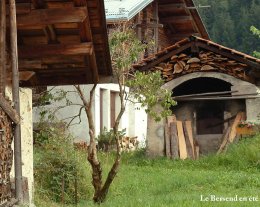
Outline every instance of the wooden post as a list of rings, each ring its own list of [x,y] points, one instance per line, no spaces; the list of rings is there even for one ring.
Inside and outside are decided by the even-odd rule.
[[[6,54],[5,56],[6,48],[6,5],[5,0],[1,0],[1,11],[0,34],[0,55],[1,59],[0,68],[0,93],[2,93],[4,97],[5,95],[6,76]]]
[[[158,1],[156,1],[158,0],[154,1],[153,16],[154,20],[155,20],[155,24],[158,25],[159,21],[158,14]],[[154,49],[154,53],[157,53],[158,51],[158,27],[157,25],[154,29],[154,44],[155,42]]]
[[[177,121],[177,129],[179,141],[179,149],[180,159],[184,159],[183,160],[187,158],[188,157],[186,144],[184,135],[183,126],[181,121]]]
[[[11,56],[12,78],[12,88],[14,107],[18,114],[19,116],[20,114],[20,110],[19,89],[19,81],[18,60],[17,38],[17,32],[16,11],[16,7],[15,0],[9,0],[10,12],[9,10],[10,22],[10,42]],[[22,180],[22,163],[21,142],[21,128],[20,124],[16,124],[15,126],[14,133],[14,154],[15,176],[15,191],[16,197],[18,200],[20,205],[21,204],[23,203]]]
[[[173,159],[178,159],[179,157],[179,144],[177,132],[177,125],[176,120],[175,122],[171,122],[170,125],[170,134],[171,150],[171,154]]]
[[[169,158],[171,157],[170,146],[170,138],[169,127],[166,123],[164,130],[165,134],[165,145],[166,157]]]

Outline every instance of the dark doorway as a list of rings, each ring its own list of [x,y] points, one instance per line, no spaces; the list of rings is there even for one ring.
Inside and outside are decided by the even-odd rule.
[[[197,112],[197,133],[198,135],[207,134],[221,134],[223,133],[224,123],[224,102],[209,101],[201,103],[201,106],[198,107]]]

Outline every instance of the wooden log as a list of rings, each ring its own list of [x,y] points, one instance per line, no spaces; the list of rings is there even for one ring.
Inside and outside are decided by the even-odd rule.
[[[84,20],[87,16],[87,11],[85,7],[76,7],[72,8],[48,9],[31,10],[31,12],[27,14],[21,15],[17,18],[17,24],[18,28],[30,27],[35,26],[45,26],[53,24],[64,23],[72,23],[83,22]]]
[[[166,157],[169,158],[171,157],[170,144],[170,134],[168,125],[165,125],[164,131],[165,143],[165,149]]]
[[[200,93],[194,94],[184,95],[172,97],[174,98],[172,99],[176,98],[180,98],[193,97],[203,96],[212,95],[218,95],[229,94],[234,93],[239,91],[235,90],[232,90],[234,91],[230,91],[216,92]]]
[[[237,96],[231,97],[233,96],[227,97],[216,97],[218,96],[212,97],[213,96],[209,97],[198,97],[182,98],[174,98],[174,100],[179,101],[193,101],[210,100],[231,100],[248,99],[255,99],[260,98],[260,96],[258,95],[251,95],[249,96]]]
[[[192,151],[192,156],[195,160],[195,149],[194,145],[195,147],[193,136],[192,126],[192,122],[190,121],[185,121],[185,126],[187,130],[188,137],[191,145]]]
[[[179,144],[177,132],[177,127],[176,120],[175,122],[171,122],[170,125],[170,142],[171,156],[174,160],[175,159],[179,158]]]
[[[9,0],[9,4],[10,8],[9,12],[10,20],[10,47],[11,53],[10,51],[12,70],[12,89],[14,105],[14,108],[18,114],[19,117],[20,115],[20,109],[19,88],[19,81],[18,60],[17,30],[16,11],[16,5],[15,0]],[[21,141],[21,125],[18,123],[19,124],[15,125],[14,132],[14,154],[15,176],[15,189],[16,197],[19,201],[19,204],[23,203],[22,181],[22,162]]]
[[[183,129],[182,123],[181,121],[177,121],[177,129],[178,133],[179,147],[180,159],[186,159],[187,157],[187,152],[185,139]]]
[[[178,63],[177,62],[174,66],[174,74],[177,73],[181,73],[183,71],[184,67]]]
[[[229,136],[231,131],[231,127],[228,127],[225,132],[223,136],[221,144],[217,152],[217,154],[219,154],[224,151],[228,144],[229,140]]]
[[[5,112],[14,123],[16,124],[20,123],[20,118],[18,114],[15,110],[16,109],[13,109],[9,102],[4,98],[2,94],[0,94],[0,106]]]
[[[200,59],[195,57],[190,59],[186,62],[189,64],[196,63],[200,63]]]
[[[93,45],[90,41],[85,43],[69,44],[65,44],[45,45],[37,45],[37,47],[33,46],[23,46],[19,47],[19,57],[22,58],[34,58],[49,57],[57,55],[91,55],[93,52]]]
[[[236,134],[236,129],[239,123],[244,115],[243,116],[243,112],[239,112],[236,117],[231,127],[231,129],[230,133],[229,138],[228,137],[230,143],[232,143],[236,137],[237,133]]]
[[[193,159],[193,154],[192,143],[190,141],[187,128],[185,120],[182,124],[183,124],[183,128],[185,141],[186,143],[187,155],[188,157]]]
[[[1,60],[0,65],[0,94],[1,92],[4,96],[5,94],[6,76],[6,2],[3,0],[1,2],[1,11],[0,34],[0,56]]]

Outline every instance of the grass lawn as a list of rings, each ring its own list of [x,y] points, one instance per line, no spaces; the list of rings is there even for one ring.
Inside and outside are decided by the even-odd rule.
[[[179,207],[228,206],[226,207],[234,206],[253,207],[260,206],[260,135],[253,138],[248,138],[239,142],[239,144],[235,144],[230,147],[227,153],[217,156],[207,156],[195,161],[189,160],[182,161],[178,160],[173,161],[165,158],[150,159],[146,158],[144,152],[138,152],[134,154],[124,154],[122,164],[119,173],[111,187],[109,194],[105,203],[99,206],[106,207],[143,207],[150,206],[155,207],[168,206]],[[213,196],[220,197],[236,197],[248,200],[246,201],[236,201],[232,202],[224,201],[220,202],[206,201],[201,201],[201,196],[204,200],[208,197],[213,199]],[[43,200],[40,195],[36,195],[37,206],[42,207],[57,207],[63,205],[48,202]],[[101,154],[101,159],[105,173],[112,162],[112,154]],[[90,193],[88,194],[89,200],[80,202],[79,207],[96,206],[92,203]],[[249,199],[258,199],[258,201],[249,201]]]

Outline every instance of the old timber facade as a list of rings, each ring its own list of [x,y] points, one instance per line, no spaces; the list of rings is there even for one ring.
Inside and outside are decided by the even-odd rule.
[[[62,1],[40,0],[8,0],[1,1],[0,16],[0,54],[1,58],[0,67],[0,140],[1,182],[0,189],[1,195],[0,200],[0,204],[10,206],[16,203],[21,203],[32,202],[31,193],[28,199],[23,186],[24,181],[23,177],[28,171],[27,166],[32,164],[32,157],[27,157],[28,153],[22,153],[22,151],[28,151],[32,155],[32,125],[31,94],[30,89],[23,89],[18,87],[29,87],[53,85],[80,84],[96,83],[104,77],[111,75],[111,66],[106,27],[104,5],[103,0],[80,0]],[[15,195],[11,195],[11,188],[10,173],[14,156],[15,186]],[[24,150],[25,142],[30,143],[30,150]],[[32,191],[32,181],[28,183],[29,191]],[[25,123],[28,129],[27,133],[23,133]],[[10,147],[14,139],[14,150]],[[26,97],[24,97],[24,91],[29,91]],[[26,135],[30,136],[30,141]]]

